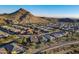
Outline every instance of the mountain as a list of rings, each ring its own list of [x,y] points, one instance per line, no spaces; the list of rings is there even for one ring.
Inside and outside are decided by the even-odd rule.
[[[34,15],[28,11],[22,8],[20,8],[20,9],[12,13],[8,14],[4,13],[6,14],[0,14],[0,25],[5,24],[20,24],[24,25],[28,23],[42,24],[46,24],[50,22],[54,23],[59,22],[75,22],[73,21],[79,22],[79,19],[67,18],[60,18],[46,17],[39,17]]]
[[[79,19],[77,18],[60,18],[59,17],[58,22],[79,22]]]
[[[58,22],[74,22],[75,20],[76,19],[66,18],[62,18],[58,20],[60,21]]]
[[[49,23],[49,21],[40,17],[32,15],[30,12],[22,8],[20,8],[20,9],[12,13],[8,14],[0,14],[0,24],[10,24],[8,23],[13,24],[11,23],[16,24],[21,24],[34,23],[45,23],[43,24],[48,23]]]
[[[41,18],[51,22],[52,23],[54,23],[58,22],[58,18],[48,17],[39,17]]]

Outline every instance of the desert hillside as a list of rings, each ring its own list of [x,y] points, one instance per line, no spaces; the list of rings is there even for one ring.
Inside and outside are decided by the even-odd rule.
[[[16,24],[20,24],[33,23],[47,23],[51,22],[43,18],[32,15],[30,12],[21,8],[20,9],[12,13],[8,14],[0,14],[0,24],[8,24],[6,23],[10,24],[8,23],[13,24],[11,23]]]

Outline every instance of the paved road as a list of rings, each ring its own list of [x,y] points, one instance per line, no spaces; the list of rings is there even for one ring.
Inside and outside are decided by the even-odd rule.
[[[77,44],[79,43],[79,41],[74,41],[76,42],[73,41],[69,42],[61,43],[55,46],[51,46],[45,49],[40,50],[33,53],[38,53],[46,51],[53,49],[55,49],[61,47],[68,45]]]

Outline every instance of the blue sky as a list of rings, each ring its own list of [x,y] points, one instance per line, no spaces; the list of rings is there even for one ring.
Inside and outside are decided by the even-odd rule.
[[[54,17],[74,17],[78,18],[79,16],[79,5],[0,5],[0,11],[1,15],[3,13],[10,13],[15,11],[19,9],[19,8],[23,8],[31,12],[32,14],[40,16],[46,16],[51,17],[49,16]]]

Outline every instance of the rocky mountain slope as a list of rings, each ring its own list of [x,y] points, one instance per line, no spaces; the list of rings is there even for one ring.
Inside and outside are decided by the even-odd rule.
[[[49,23],[49,21],[40,17],[35,16],[33,15],[28,11],[21,8],[20,9],[12,13],[8,14],[1,14],[0,17],[0,24],[5,24],[9,23],[8,24],[10,23],[13,24],[11,23],[16,24],[20,24],[33,23]]]

